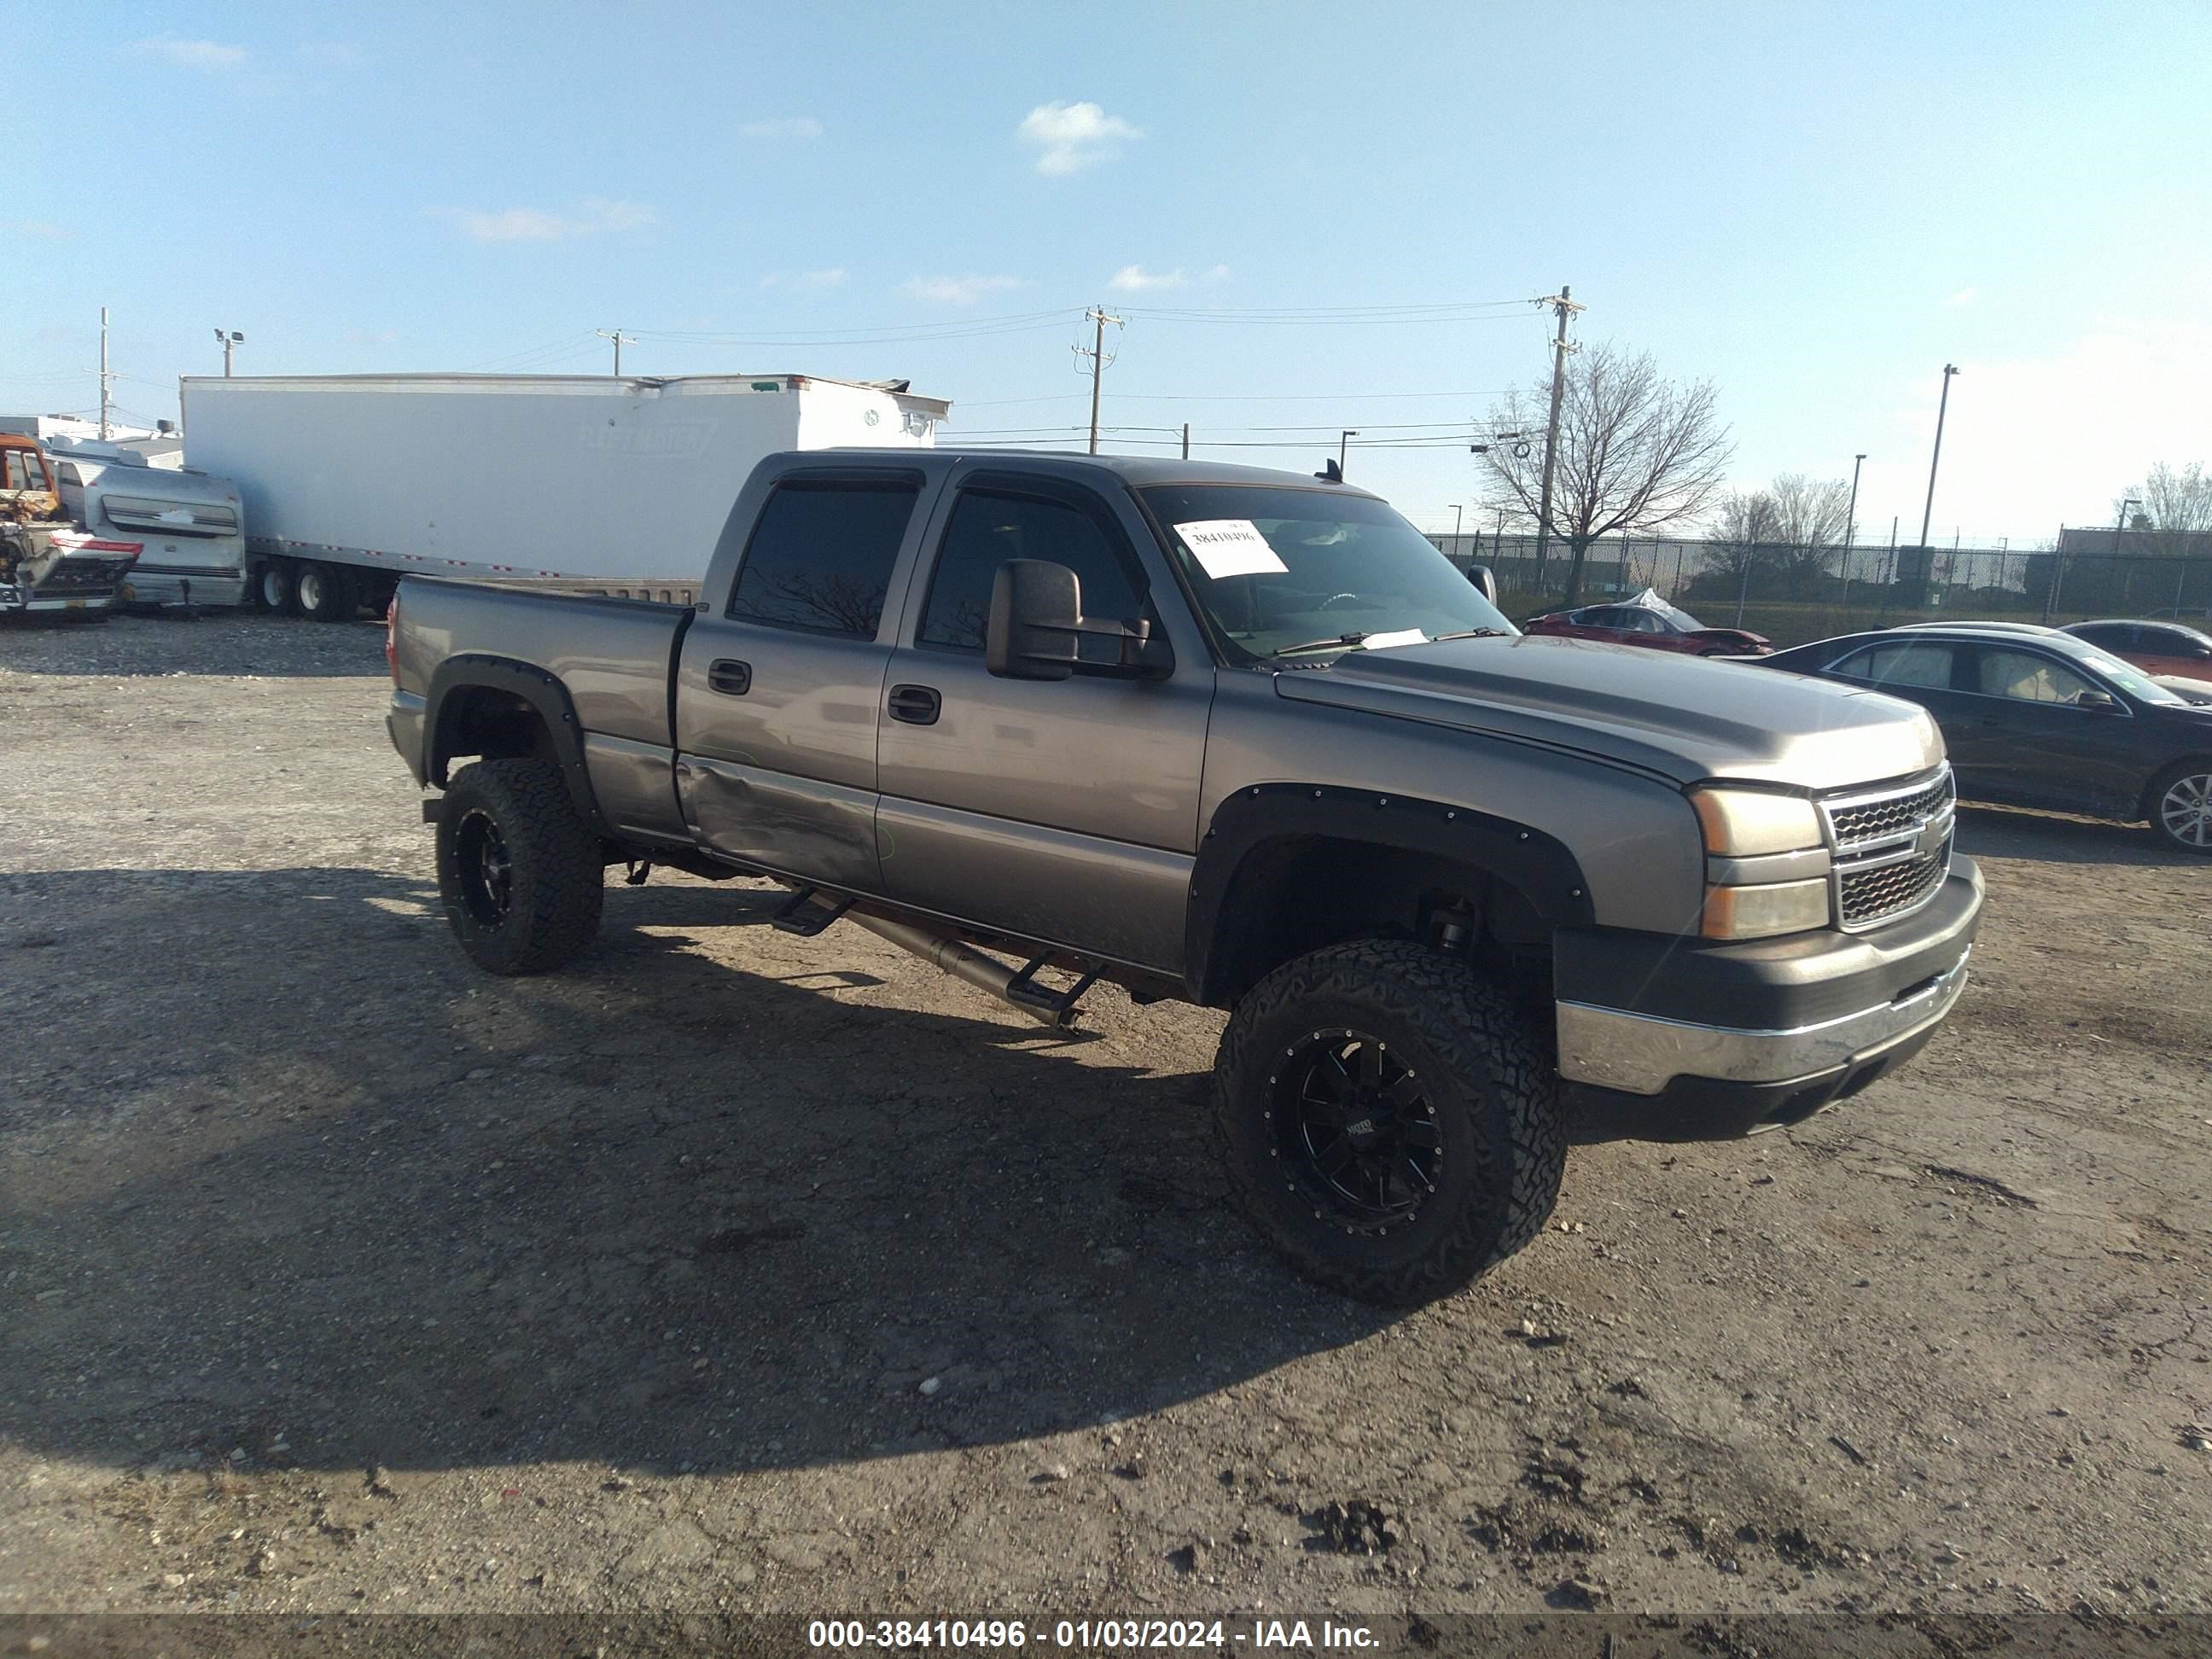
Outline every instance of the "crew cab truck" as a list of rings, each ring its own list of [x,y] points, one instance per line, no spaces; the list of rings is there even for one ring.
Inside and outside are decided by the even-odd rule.
[[[1963,991],[1983,885],[1952,844],[1952,787],[1940,735],[1923,711],[1875,693],[1626,647],[1524,635],[1383,501],[1337,481],[1188,461],[1001,453],[826,451],[769,456],[744,485],[692,607],[406,580],[390,614],[391,737],[429,798],[443,908],[467,954],[499,975],[556,969],[591,945],[611,866],[773,878],[792,889],[777,925],[804,934],[848,920],[1054,1024],[1097,980],[1230,1012],[1215,1064],[1213,1110],[1229,1176],[1260,1231],[1308,1277],[1358,1297],[1403,1305],[1455,1289],[1532,1238],[1555,1201],[1570,1131],[1660,1140],[1732,1137],[1794,1123],[1868,1085],[1923,1046]]]

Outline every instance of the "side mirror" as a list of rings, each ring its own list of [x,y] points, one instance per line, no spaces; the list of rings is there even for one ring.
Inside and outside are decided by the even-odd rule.
[[[1136,671],[1151,632],[1148,621],[1090,621],[1081,615],[1079,580],[1069,568],[1046,561],[1010,560],[1001,564],[994,578],[986,640],[986,667],[992,676],[1022,680],[1054,681],[1071,678],[1079,660],[1079,640],[1085,634],[1119,641],[1119,668]]]
[[[1493,605],[1497,605],[1498,590],[1494,572],[1489,565],[1482,563],[1472,563],[1467,569],[1468,580]]]
[[[2118,712],[2121,706],[2116,698],[2108,692],[2091,690],[2078,694],[2075,700],[2075,707],[2097,712],[2108,713]]]

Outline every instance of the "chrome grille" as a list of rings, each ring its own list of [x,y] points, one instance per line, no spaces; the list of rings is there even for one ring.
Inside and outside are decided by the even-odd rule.
[[[1948,839],[1938,853],[1843,874],[1839,881],[1840,915],[1845,927],[1863,927],[1913,908],[1932,897],[1948,873],[1951,848]]]
[[[1820,810],[1828,831],[1833,862],[1833,899],[1838,925],[1847,930],[1863,929],[1900,918],[1931,901],[1942,889],[1952,857],[1955,788],[1948,766],[1933,777],[1877,789],[1856,791],[1821,801]]]
[[[1907,793],[1827,804],[1827,815],[1836,845],[1841,848],[1914,830],[1922,820],[1934,818],[1953,805],[1954,782],[1948,770],[1931,783],[1912,787]]]

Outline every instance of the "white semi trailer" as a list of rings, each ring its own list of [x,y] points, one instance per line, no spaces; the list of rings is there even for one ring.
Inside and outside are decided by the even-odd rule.
[[[755,465],[770,453],[840,446],[932,447],[949,404],[909,393],[904,382],[854,383],[791,374],[648,378],[424,374],[289,377],[185,377],[181,393],[187,462],[237,483],[245,516],[248,603],[334,621],[384,604],[402,574],[530,582],[550,587],[690,603],[739,489]]]

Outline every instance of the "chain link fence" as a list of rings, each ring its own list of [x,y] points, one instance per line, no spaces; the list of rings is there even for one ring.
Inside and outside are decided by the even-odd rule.
[[[2178,618],[2201,627],[2212,621],[2212,557],[1974,548],[1749,546],[1712,540],[1632,539],[1600,542],[1585,556],[1578,604],[1597,604],[1650,588],[1710,626],[1745,627],[1784,647],[1850,632],[1917,622],[2000,620],[2057,624],[2102,617]],[[1498,580],[1502,607],[1516,621],[1562,605],[1571,559],[1565,544],[1553,540],[1540,561],[1533,535],[1471,533],[1429,537],[1455,564],[1487,563]]]

